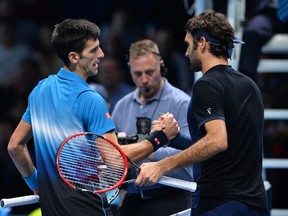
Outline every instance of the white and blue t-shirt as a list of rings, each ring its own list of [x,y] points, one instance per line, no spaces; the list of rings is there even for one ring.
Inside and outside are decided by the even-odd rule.
[[[59,176],[56,166],[56,154],[59,147],[63,140],[69,136],[79,132],[90,132],[102,134],[115,129],[114,123],[110,117],[105,101],[99,94],[90,88],[86,81],[77,74],[61,68],[57,75],[51,75],[47,78],[39,82],[39,83],[30,94],[27,109],[22,118],[26,122],[32,125],[33,135],[35,148],[36,162],[38,173],[41,202],[42,215],[98,215],[94,212],[104,212],[100,204],[96,201],[94,195],[89,194],[73,190],[63,183]]]

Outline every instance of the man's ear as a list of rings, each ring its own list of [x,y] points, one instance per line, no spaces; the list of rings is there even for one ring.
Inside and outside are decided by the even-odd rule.
[[[69,61],[73,64],[77,64],[79,61],[80,57],[78,53],[74,52],[70,52],[68,55],[68,57]]]
[[[203,46],[203,49],[206,45],[206,41],[207,42],[206,38],[202,36],[199,41],[201,49],[202,49]]]

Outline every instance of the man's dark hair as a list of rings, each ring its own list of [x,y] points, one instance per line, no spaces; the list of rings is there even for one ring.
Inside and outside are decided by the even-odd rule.
[[[97,40],[100,34],[100,29],[96,24],[84,19],[67,19],[62,22],[55,25],[55,28],[52,34],[52,43],[59,57],[64,63],[67,67],[69,64],[68,54],[71,52],[81,53],[85,47],[85,43],[90,39]]]
[[[205,37],[210,45],[210,52],[217,57],[223,56],[228,57],[227,50],[229,48],[233,48],[234,31],[232,27],[229,23],[224,15],[216,12],[212,10],[206,10],[197,16],[193,17],[194,18],[189,19],[185,26],[185,31],[190,32],[195,40],[194,45],[200,39],[199,35]]]

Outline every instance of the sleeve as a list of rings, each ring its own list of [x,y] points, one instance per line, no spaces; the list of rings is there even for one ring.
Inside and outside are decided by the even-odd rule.
[[[28,101],[28,105],[25,112],[22,116],[22,119],[27,123],[31,125],[32,124],[31,121],[30,108],[29,104],[29,100],[30,96],[29,95]]]
[[[78,109],[80,117],[81,118],[83,122],[83,126],[87,131],[92,132],[99,134],[103,134],[110,131],[115,130],[115,126],[109,113],[108,108],[104,100],[98,93],[91,91],[87,91],[83,93],[78,97],[79,103]]]
[[[225,119],[223,107],[223,100],[221,88],[218,88],[216,84],[212,84],[212,83],[206,80],[200,80],[194,84],[192,99],[193,97],[192,110],[198,128],[202,127],[206,122],[217,119]]]

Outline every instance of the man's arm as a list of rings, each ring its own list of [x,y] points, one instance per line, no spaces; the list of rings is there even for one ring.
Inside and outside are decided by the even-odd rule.
[[[7,149],[9,154],[15,165],[23,177],[27,177],[31,175],[35,168],[34,166],[28,150],[26,144],[31,138],[32,136],[32,129],[31,125],[22,120],[22,118],[17,127],[13,133],[9,141]]]
[[[201,162],[221,152],[226,150],[228,146],[227,139],[227,134],[225,122],[222,120],[214,120],[207,122],[204,126],[207,133],[204,137],[188,148],[184,150],[179,153],[167,158],[157,162],[145,163],[141,165],[141,170],[135,182],[138,186],[146,186],[154,184],[167,172],[171,170]]]
[[[34,193],[38,193],[37,188],[38,190],[37,181],[37,173],[26,144],[31,139],[32,135],[32,129],[31,125],[22,120],[22,118],[17,127],[13,133],[9,141],[7,149],[10,156],[18,170],[21,174],[25,180],[26,182],[29,177],[33,178],[33,179],[30,185],[27,183],[31,190],[33,188]]]

